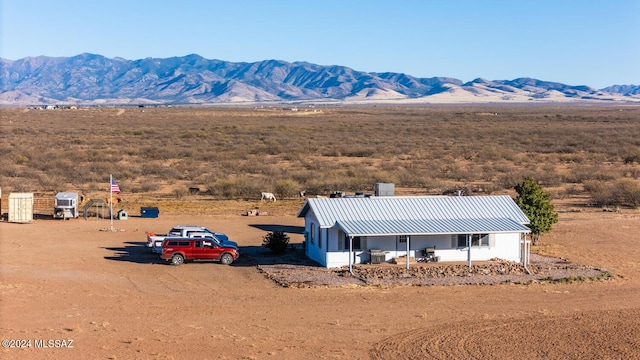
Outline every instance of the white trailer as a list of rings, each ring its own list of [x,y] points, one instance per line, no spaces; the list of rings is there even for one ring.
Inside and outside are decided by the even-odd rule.
[[[78,216],[78,193],[72,192],[60,192],[55,195],[55,203],[53,217],[62,219],[77,218]]]

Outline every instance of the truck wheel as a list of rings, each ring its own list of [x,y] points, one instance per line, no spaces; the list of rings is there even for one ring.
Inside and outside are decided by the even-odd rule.
[[[234,260],[232,255],[228,253],[224,253],[221,257],[220,261],[221,263],[226,265],[230,265]]]
[[[184,263],[184,258],[183,256],[179,254],[174,254],[171,259],[171,263],[176,266],[180,265]]]

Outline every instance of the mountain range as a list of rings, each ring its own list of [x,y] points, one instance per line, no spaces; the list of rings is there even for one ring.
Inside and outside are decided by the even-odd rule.
[[[56,104],[60,105],[153,104],[232,104],[316,102],[335,103],[462,103],[573,102],[596,101],[640,103],[640,85],[614,85],[601,89],[526,78],[510,80],[488,80],[480,78],[467,82],[448,77],[417,78],[407,74],[390,72],[378,73],[358,71],[344,66],[325,66],[304,62],[290,62],[275,60],[268,60],[250,63],[210,60],[194,54],[180,57],[129,60],[86,53],[71,57],[29,57],[17,60],[0,59],[0,105],[8,106]]]

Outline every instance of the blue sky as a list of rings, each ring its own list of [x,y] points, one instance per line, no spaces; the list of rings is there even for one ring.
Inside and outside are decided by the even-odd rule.
[[[199,0],[128,0],[54,0],[0,0],[0,57],[13,60],[29,56],[73,56],[85,52],[128,59],[181,56],[194,53],[206,58],[237,62],[252,62],[270,59],[289,61],[305,61],[322,65],[343,65],[360,71],[379,72],[400,72],[419,77],[447,76],[467,81],[480,77],[492,80],[507,80],[522,77],[600,88],[615,84],[640,84],[640,0],[539,0],[535,1],[449,0],[408,0],[404,1],[352,0],[297,1],[291,0],[237,0],[231,1]]]

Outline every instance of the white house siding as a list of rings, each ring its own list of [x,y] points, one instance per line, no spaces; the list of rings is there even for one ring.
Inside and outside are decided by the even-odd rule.
[[[327,262],[325,267],[329,268],[341,267],[349,264],[349,254],[348,250],[343,252],[335,252],[327,253],[326,260]],[[352,254],[352,264],[365,263],[369,261],[369,254],[364,251],[354,251]]]
[[[411,248],[419,251],[424,249],[428,247],[436,247],[436,256],[439,256],[439,251],[446,249],[451,249],[452,243],[452,236],[447,234],[441,235],[417,236],[411,236]],[[415,251],[413,251],[412,255],[415,255]]]
[[[520,233],[510,233],[506,234],[492,234],[492,247],[471,247],[472,261],[484,261],[496,258],[512,261],[521,261],[520,238]],[[453,247],[452,235],[422,235],[420,236],[411,236],[409,240],[410,246],[410,256],[415,256],[417,251],[430,247],[436,246],[436,256],[440,256],[440,261],[458,261],[463,262],[468,260],[468,252],[466,248]],[[362,241],[365,246],[364,250],[355,250],[352,254],[352,264],[368,263],[370,259],[369,249],[379,249],[386,252],[385,261],[389,261],[396,257],[406,256],[405,243],[398,243],[396,236],[362,237]],[[321,254],[322,260],[313,259],[328,267],[339,267],[349,263],[349,254],[348,249],[342,250],[340,244],[343,234],[334,228],[329,230],[329,244],[330,252]]]
[[[406,243],[400,243],[397,236],[378,236],[374,237],[367,237],[367,248],[384,250],[386,252],[385,256],[385,260],[388,261],[396,257],[402,256],[406,256]],[[409,253],[410,257],[415,257],[416,253],[428,247],[436,246],[436,250],[441,249],[446,249],[451,247],[451,235],[434,235],[430,236],[424,235],[414,235],[409,237],[408,241],[410,246]]]
[[[340,242],[339,239],[341,239],[344,235],[344,233],[337,228],[335,227],[329,229],[329,233],[328,246],[327,251],[332,252],[337,252],[342,250],[340,246]]]
[[[305,216],[305,232],[307,236],[306,241],[306,255],[311,259],[317,262],[321,265],[326,266],[326,249],[327,239],[318,239],[319,236],[325,236],[326,232],[321,228],[316,218],[312,214]],[[314,235],[315,237],[313,243],[311,241],[312,226],[313,228]],[[319,240],[321,240],[322,248],[319,247]]]
[[[521,236],[519,233],[512,233],[510,234],[496,234],[495,237],[496,250],[494,252],[494,257],[506,260],[513,261],[521,261],[521,246],[520,242]]]
[[[340,267],[349,263],[349,251],[348,244],[345,248],[344,237],[344,233],[339,228],[333,227],[328,230],[328,237],[327,241],[328,247],[328,251],[326,254],[326,267]],[[370,261],[370,255],[367,250],[373,248],[368,242],[373,238],[369,237],[362,237],[361,239],[362,249],[355,249],[352,253],[352,264],[366,263]]]
[[[405,244],[402,244],[403,249],[398,252],[396,244],[397,242],[395,236],[377,236],[375,237],[367,237],[367,245],[368,249],[378,249],[382,250],[386,252],[385,257],[385,261],[389,260],[394,257],[400,256],[399,254],[406,255],[406,248]],[[370,255],[369,253],[365,261],[371,261]]]
[[[492,234],[493,238],[493,246],[485,247],[471,247],[471,261],[484,261],[496,258],[512,261],[520,261],[520,233],[506,233],[504,234]],[[436,248],[436,256],[440,256],[440,261],[468,261],[468,252],[467,248],[442,249]]]

